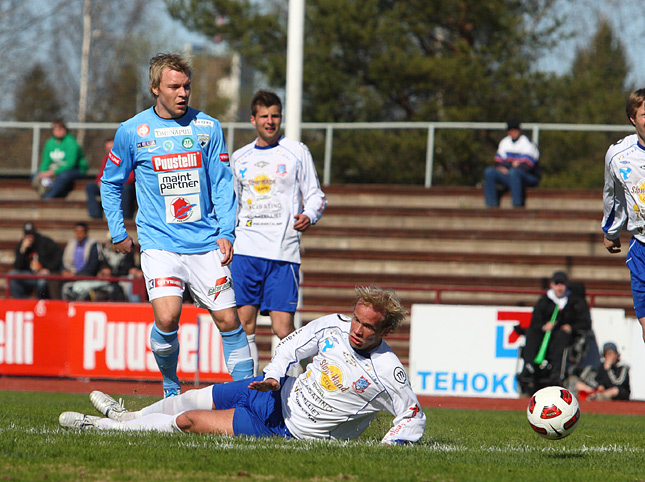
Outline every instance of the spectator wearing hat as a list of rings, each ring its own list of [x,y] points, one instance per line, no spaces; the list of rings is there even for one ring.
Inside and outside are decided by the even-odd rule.
[[[507,122],[507,136],[500,141],[494,160],[496,165],[484,169],[484,193],[486,205],[490,207],[499,207],[500,194],[507,191],[511,191],[512,203],[513,207],[525,207],[525,188],[537,186],[540,180],[539,153],[537,146],[522,133],[519,121],[512,119]],[[502,190],[497,189],[501,184]]]
[[[584,399],[604,401],[609,400],[629,400],[631,394],[629,372],[629,366],[620,363],[620,356],[616,344],[612,342],[608,342],[603,345],[602,355],[603,359],[601,364],[595,369],[590,368],[584,371],[581,376],[581,380],[576,383],[576,388],[580,397]]]
[[[16,247],[14,268],[9,274],[22,274],[45,275],[56,274],[60,271],[62,256],[62,249],[54,240],[38,233],[33,223],[27,222],[23,226],[24,236]],[[11,278],[10,283],[10,293],[13,298],[28,298],[35,292],[38,299],[49,298],[48,280],[43,278]]]
[[[523,372],[518,378],[528,374],[539,374],[543,380],[546,375],[545,386],[563,383],[562,362],[564,350],[572,343],[575,337],[591,329],[591,321],[590,310],[584,297],[572,292],[569,288],[569,281],[565,272],[558,271],[552,274],[549,288],[539,299],[534,307],[530,325],[526,332],[526,342],[521,355],[525,364]],[[544,361],[539,365],[534,362],[547,331],[551,333]],[[534,390],[542,387],[535,386],[527,389]]]

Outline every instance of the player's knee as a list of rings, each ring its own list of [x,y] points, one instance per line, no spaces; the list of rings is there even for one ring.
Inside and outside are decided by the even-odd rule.
[[[287,336],[295,330],[294,326],[292,325],[275,325],[277,326],[273,326],[273,331],[276,336],[281,339],[285,338]]]
[[[194,421],[191,415],[191,411],[185,412],[176,417],[175,423],[178,429],[184,432],[191,432],[194,426]]]

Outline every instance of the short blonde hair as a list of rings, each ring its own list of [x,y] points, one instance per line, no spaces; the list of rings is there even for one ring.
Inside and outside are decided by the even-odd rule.
[[[374,311],[382,315],[383,319],[382,329],[389,328],[393,330],[399,327],[405,318],[407,313],[406,309],[402,305],[398,295],[392,290],[383,288],[376,286],[355,286],[356,304],[360,303],[366,306],[371,306]]]
[[[149,75],[149,86],[151,94],[156,98],[157,97],[152,90],[155,88],[159,88],[163,71],[167,68],[176,71],[185,73],[191,80],[192,76],[192,68],[189,59],[179,54],[173,53],[161,53],[156,55],[150,60]]]

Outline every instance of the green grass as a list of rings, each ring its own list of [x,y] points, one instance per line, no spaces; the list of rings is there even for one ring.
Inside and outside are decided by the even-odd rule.
[[[72,431],[58,428],[58,414],[66,409],[93,413],[87,395],[0,392],[0,481],[165,481],[184,480],[207,481],[313,481],[317,482],[358,481],[540,481],[645,481],[645,420],[638,416],[583,414],[577,430],[569,437],[560,441],[548,441],[531,432],[523,412],[426,409],[428,420],[425,434],[419,445],[403,447],[385,447],[378,443],[392,420],[386,416],[378,418],[360,440],[349,442],[307,442],[277,439],[251,439],[204,435]],[[126,407],[138,408],[153,400],[148,398],[126,398]]]

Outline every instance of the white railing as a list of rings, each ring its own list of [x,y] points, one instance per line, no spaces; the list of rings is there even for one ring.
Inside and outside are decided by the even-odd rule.
[[[435,134],[437,130],[462,129],[495,130],[506,130],[506,124],[498,122],[387,122],[365,123],[327,123],[317,122],[300,124],[303,130],[325,130],[324,165],[322,183],[328,186],[331,182],[331,175],[333,144],[333,135],[335,130],[385,130],[400,129],[425,131],[427,135],[425,162],[425,175],[424,186],[428,188],[432,186]],[[614,132],[633,132],[634,128],[629,125],[571,124],[551,123],[522,123],[523,130],[531,130],[533,142],[539,144],[540,131]],[[8,128],[15,129],[32,129],[31,158],[30,173],[34,173],[38,169],[42,130],[50,131],[51,123],[41,122],[0,122],[0,129]],[[234,146],[236,130],[254,130],[253,126],[247,122],[222,122],[228,146]],[[119,123],[77,123],[69,122],[68,127],[75,130],[109,130],[114,131],[119,127]],[[0,174],[3,174],[3,163],[0,161]]]

